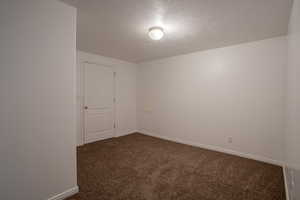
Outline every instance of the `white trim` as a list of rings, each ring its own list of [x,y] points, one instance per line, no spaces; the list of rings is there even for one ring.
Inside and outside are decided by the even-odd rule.
[[[85,62],[81,62],[83,63],[80,63],[80,68],[81,66],[80,73],[81,71],[80,77],[81,75],[80,81],[81,93],[80,95],[82,96],[81,103],[80,111],[81,115],[81,129],[82,133],[81,134],[82,144],[83,146],[86,142],[85,135],[85,112],[84,108],[85,104],[85,88],[84,90],[85,84],[84,86],[85,78]]]
[[[284,182],[285,188],[286,200],[289,200],[289,189],[287,181],[288,181],[287,178],[287,166],[285,165],[284,164],[283,169]]]
[[[206,149],[215,151],[229,154],[238,156],[263,162],[279,166],[284,166],[284,162],[277,160],[273,160],[273,159],[262,156],[255,155],[246,153],[238,152],[233,150],[227,149],[220,147],[212,145],[208,145],[195,142],[187,141],[180,139],[163,136],[143,130],[141,131],[142,130],[138,131],[138,132],[143,134],[171,141],[183,144],[189,145]]]
[[[115,137],[120,137],[128,135],[135,133],[140,133],[136,130],[129,130],[129,131],[121,133],[116,135]]]
[[[50,198],[47,200],[62,200],[67,198],[79,192],[79,187],[77,186],[74,187],[65,191]]]
[[[81,62],[84,64],[89,64],[103,66],[109,68],[114,68],[114,66],[113,65],[101,64],[101,62],[91,62],[86,60],[86,61]]]
[[[113,72],[113,137],[116,137],[117,129],[118,126],[116,117],[117,115],[116,111],[117,107],[117,99],[118,101],[116,94],[116,83],[117,73],[114,67],[111,67],[111,68]]]

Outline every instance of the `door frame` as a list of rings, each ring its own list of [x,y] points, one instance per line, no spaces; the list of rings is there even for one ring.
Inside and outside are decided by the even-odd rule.
[[[116,90],[116,75],[117,75],[116,71],[113,66],[110,66],[106,64],[96,63],[98,62],[82,61],[84,62],[80,62],[80,69],[79,84],[80,90],[79,88],[80,100],[79,106],[80,108],[80,112],[79,116],[80,124],[81,140],[82,142],[81,146],[82,145],[88,144],[86,142],[86,136],[85,117],[85,70],[85,65],[87,64],[91,64],[100,66],[108,68],[112,69],[113,75],[113,121],[114,126],[113,127],[113,137],[116,137]]]

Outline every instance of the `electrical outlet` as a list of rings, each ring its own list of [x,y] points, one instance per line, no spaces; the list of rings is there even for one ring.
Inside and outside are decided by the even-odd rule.
[[[232,137],[228,137],[228,143],[232,143],[233,141]]]

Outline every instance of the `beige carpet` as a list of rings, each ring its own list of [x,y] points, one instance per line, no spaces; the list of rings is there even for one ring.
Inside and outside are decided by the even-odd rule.
[[[176,143],[155,138],[136,133],[126,136],[97,142],[78,148],[78,183],[80,188],[80,192],[68,200],[285,200],[284,183],[282,171],[281,167],[234,156]]]

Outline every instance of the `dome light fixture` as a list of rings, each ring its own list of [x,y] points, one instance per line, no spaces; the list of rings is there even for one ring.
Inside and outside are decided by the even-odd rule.
[[[162,38],[164,35],[165,34],[163,28],[159,27],[155,26],[157,27],[153,27],[149,28],[149,32],[148,33],[149,37],[153,40],[158,40],[162,39]]]

